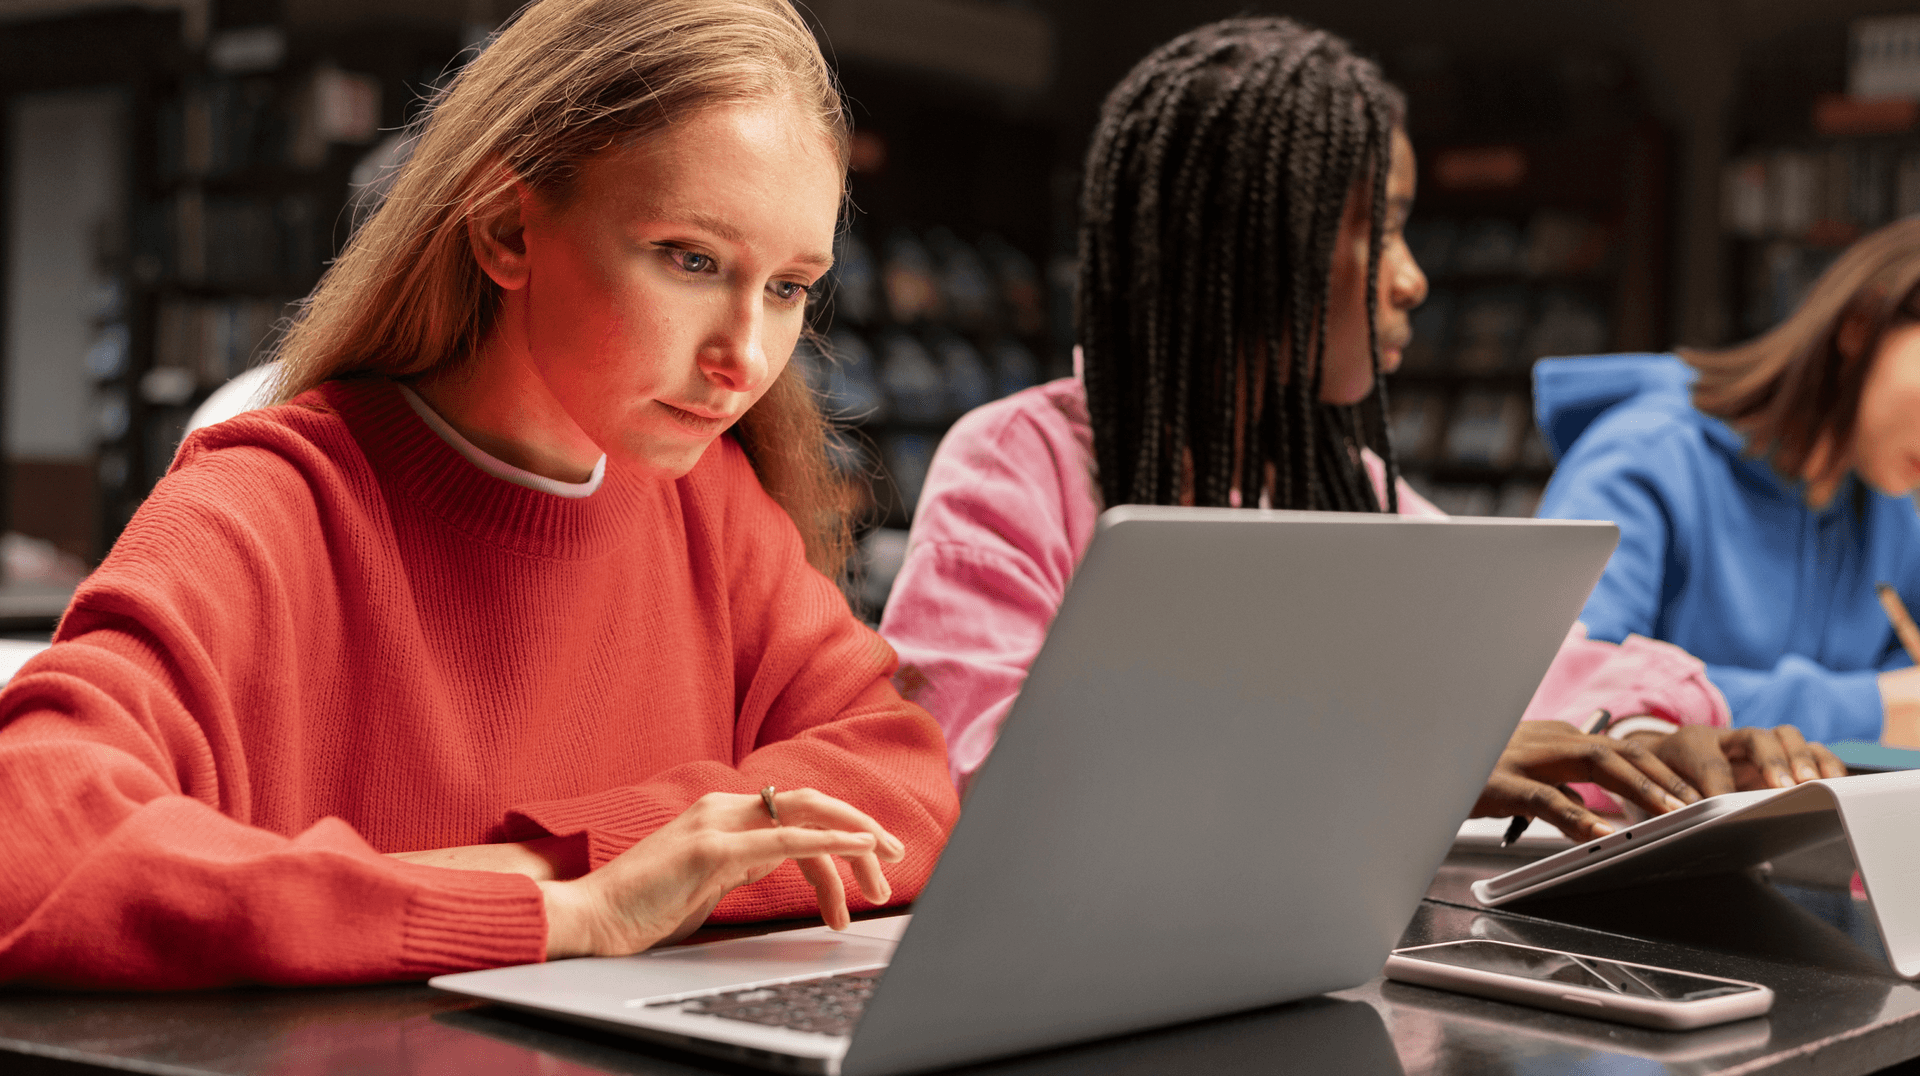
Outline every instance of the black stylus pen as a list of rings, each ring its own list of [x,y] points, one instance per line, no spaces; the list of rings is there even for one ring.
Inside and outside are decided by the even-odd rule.
[[[1501,842],[1501,848],[1509,847],[1523,835],[1529,826],[1532,819],[1528,816],[1520,815],[1512,818]],[[1582,731],[1590,735],[1603,732],[1611,722],[1611,713],[1602,707],[1590,715]],[[1558,786],[1565,795],[1573,796],[1572,791],[1564,786]]]
[[[1501,848],[1509,847],[1522,836],[1531,822],[1530,816],[1520,815],[1512,818],[1501,842]]]

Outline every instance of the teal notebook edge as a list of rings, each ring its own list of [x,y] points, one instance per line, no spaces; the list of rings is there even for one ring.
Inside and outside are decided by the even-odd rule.
[[[1827,745],[1837,758],[1853,773],[1885,772],[1920,768],[1920,750],[1894,748],[1868,741],[1838,741]]]

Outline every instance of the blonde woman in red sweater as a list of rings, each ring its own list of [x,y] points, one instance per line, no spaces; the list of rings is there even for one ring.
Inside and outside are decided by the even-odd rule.
[[[910,899],[924,880],[957,813],[939,727],[892,689],[893,652],[852,617],[829,578],[844,555],[817,409],[784,364],[801,330],[807,292],[829,266],[846,162],[846,124],[827,67],[787,0],[540,0],[469,66],[427,119],[387,202],[329,271],[281,348],[281,404],[196,433],[64,617],[55,642],[0,697],[0,982],[139,988],[392,980],[559,956],[632,953],[716,919],[815,915],[843,925],[850,906]]]

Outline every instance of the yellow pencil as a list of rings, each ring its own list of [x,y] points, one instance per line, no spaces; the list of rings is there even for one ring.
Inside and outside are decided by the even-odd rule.
[[[1896,635],[1915,664],[1920,666],[1920,631],[1892,584],[1881,582],[1876,584],[1877,594]]]

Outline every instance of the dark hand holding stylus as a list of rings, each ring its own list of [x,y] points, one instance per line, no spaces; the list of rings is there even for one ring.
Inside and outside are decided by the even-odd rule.
[[[1565,722],[1525,722],[1516,730],[1473,810],[1474,817],[1513,816],[1506,843],[1519,839],[1531,818],[1544,819],[1577,842],[1613,833],[1613,827],[1586,808],[1578,795],[1565,784],[1590,781],[1653,814],[1665,813],[1706,796],[1739,790],[1787,787],[1803,781],[1844,775],[1845,767],[1822,745],[1810,744],[1792,727],[1730,729],[1690,726],[1671,734],[1638,733],[1619,740],[1585,732]]]

